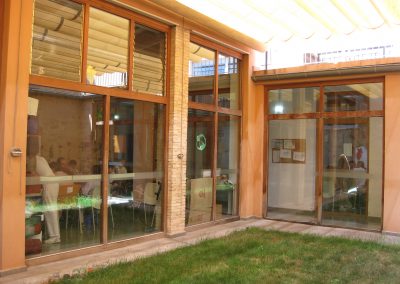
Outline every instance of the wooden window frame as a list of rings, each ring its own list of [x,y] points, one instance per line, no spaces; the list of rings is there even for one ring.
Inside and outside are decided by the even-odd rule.
[[[83,254],[86,252],[93,252],[98,251],[98,247],[105,247],[109,248],[120,247],[144,238],[149,239],[153,238],[163,233],[165,229],[167,208],[168,162],[168,128],[170,85],[171,32],[171,27],[157,21],[107,2],[99,0],[69,0],[82,5],[83,12],[82,35],[82,43],[81,80],[78,82],[43,76],[29,74],[29,84],[52,88],[91,93],[98,95],[102,95],[104,100],[103,106],[104,108],[103,145],[102,190],[101,222],[100,227],[100,245],[89,246],[85,248],[69,250],[43,256],[28,258],[26,260],[28,264],[38,264]],[[108,219],[108,214],[104,214],[108,209],[107,205],[108,189],[109,131],[110,103],[112,97],[161,104],[165,106],[164,136],[164,155],[163,159],[164,166],[163,189],[164,191],[162,205],[162,218],[160,232],[156,233],[109,242],[107,229]],[[87,84],[86,79],[87,54],[88,46],[89,14],[90,8],[93,8],[122,17],[129,20],[128,65],[128,89],[110,88]],[[164,92],[163,96],[158,96],[153,94],[131,91],[133,75],[134,32],[135,24],[140,24],[156,30],[165,34],[165,59]]]
[[[197,44],[215,52],[214,63],[215,61],[214,69],[213,96],[214,94],[213,104],[208,104],[188,101],[188,109],[207,111],[213,114],[213,124],[214,126],[212,139],[213,143],[211,170],[211,176],[213,180],[212,199],[212,207],[211,222],[217,223],[226,220],[238,218],[238,212],[240,196],[240,187],[237,188],[237,196],[235,204],[233,204],[237,213],[235,216],[221,219],[216,219],[216,185],[217,177],[218,139],[218,118],[219,114],[230,115],[240,117],[239,155],[238,164],[238,170],[239,172],[237,182],[238,186],[240,183],[240,174],[241,152],[242,131],[243,127],[242,110],[243,87],[242,80],[242,63],[243,55],[236,51],[203,38],[194,34],[190,34],[190,42]],[[218,106],[218,58],[220,53],[226,56],[231,56],[236,58],[240,61],[238,62],[239,76],[239,88],[240,92],[239,97],[239,109],[232,109]],[[186,228],[198,226],[203,224],[188,225]]]
[[[364,118],[383,117],[383,139],[382,143],[383,147],[382,152],[384,156],[385,135],[384,131],[385,127],[385,80],[384,76],[377,76],[375,77],[370,77],[354,79],[337,79],[321,80],[313,82],[276,84],[265,87],[264,92],[265,99],[264,116],[264,121],[265,125],[264,130],[264,167],[263,171],[264,175],[264,192],[266,196],[264,208],[264,217],[268,217],[268,192],[269,158],[268,154],[269,140],[269,120],[276,120],[303,119],[316,119],[316,170],[317,174],[315,178],[315,200],[316,204],[315,211],[316,215],[315,224],[322,225],[322,208],[323,198],[322,194],[323,172],[323,149],[324,145],[323,138],[323,134],[324,120],[329,119],[358,118]],[[330,112],[324,111],[324,87],[329,86],[335,86],[357,84],[364,84],[367,83],[382,83],[382,110],[352,111],[342,111]],[[304,88],[306,87],[319,87],[319,98],[316,112],[312,113],[273,114],[269,114],[269,91],[283,89]],[[381,204],[381,215],[383,219],[383,204],[384,180],[382,177],[382,182],[381,189],[382,193]],[[383,156],[382,171],[384,177],[384,158]],[[383,222],[381,222],[380,231],[383,227]],[[336,224],[331,227],[339,227]]]
[[[82,29],[82,51],[81,74],[81,81],[77,82],[49,77],[31,74],[30,77],[30,84],[45,86],[56,88],[71,88],[71,90],[88,92],[107,96],[109,95],[124,98],[134,99],[164,104],[168,104],[169,96],[170,60],[170,54],[171,28],[167,25],[158,22],[149,18],[147,18],[132,11],[121,8],[110,3],[98,0],[69,0],[83,5],[84,13]],[[128,59],[128,84],[127,89],[110,88],[106,87],[91,85],[86,83],[86,73],[88,42],[89,20],[89,11],[91,7],[129,20],[130,25],[129,32],[129,42],[128,48],[129,52]],[[140,24],[164,33],[166,42],[165,65],[166,75],[165,73],[164,87],[165,91],[163,96],[158,96],[153,94],[138,92],[132,90],[133,68],[132,70],[134,55],[134,30],[135,24]]]

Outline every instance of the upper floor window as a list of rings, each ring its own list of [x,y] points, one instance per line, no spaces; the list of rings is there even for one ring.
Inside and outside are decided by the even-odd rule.
[[[35,4],[31,59],[31,75],[45,76],[49,79],[59,79],[77,82],[87,85],[93,85],[110,88],[117,88],[141,94],[150,94],[164,97],[166,93],[166,51],[168,26],[154,24],[157,29],[153,27],[151,21],[146,21],[146,25],[141,24],[138,16],[125,10],[121,11],[114,8],[116,14],[107,12],[99,9],[95,1],[86,1],[88,4],[81,4],[68,0],[37,0]]]
[[[189,101],[206,104],[215,104],[220,107],[233,109],[237,110],[240,109],[240,60],[235,57],[221,53],[218,49],[214,50],[193,42],[190,42],[189,74]]]

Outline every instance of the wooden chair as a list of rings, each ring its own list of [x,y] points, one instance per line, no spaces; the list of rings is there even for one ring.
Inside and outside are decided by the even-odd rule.
[[[68,229],[69,210],[72,209],[79,209],[78,202],[78,197],[80,192],[81,186],[80,184],[61,184],[60,186],[59,184],[59,189],[57,203],[58,201],[58,207],[62,210],[66,210],[66,217],[65,228]],[[82,231],[81,225],[82,227],[80,220],[79,222],[78,220],[80,229]]]

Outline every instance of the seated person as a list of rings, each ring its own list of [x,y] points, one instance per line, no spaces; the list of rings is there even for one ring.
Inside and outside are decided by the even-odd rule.
[[[133,200],[139,202],[143,202],[144,200],[144,185],[141,183],[136,185],[133,191]]]
[[[125,166],[126,161],[125,160],[121,160],[118,166],[115,167],[115,173],[119,174],[123,174],[127,173],[127,170]]]
[[[78,166],[76,160],[70,160],[68,163],[68,167],[70,172],[72,175],[76,175],[79,174]]]

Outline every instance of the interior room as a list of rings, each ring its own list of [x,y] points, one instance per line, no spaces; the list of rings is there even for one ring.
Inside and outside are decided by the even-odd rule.
[[[27,163],[26,210],[26,254],[35,256],[99,244],[102,214],[108,214],[108,236],[111,241],[125,239],[160,231],[162,226],[162,196],[164,141],[165,134],[164,125],[164,107],[158,104],[113,98],[110,105],[109,136],[104,136],[104,96],[41,87],[32,85],[30,89],[28,125],[28,140],[29,158]],[[109,139],[108,163],[103,162],[105,139]],[[107,212],[102,212],[103,189],[107,192]],[[104,186],[104,166],[108,172],[107,182]]]

